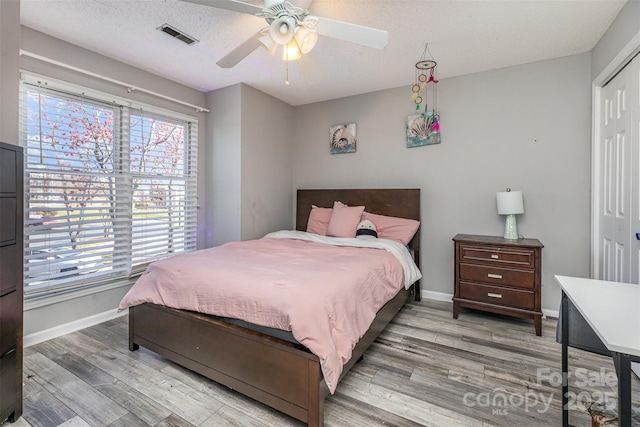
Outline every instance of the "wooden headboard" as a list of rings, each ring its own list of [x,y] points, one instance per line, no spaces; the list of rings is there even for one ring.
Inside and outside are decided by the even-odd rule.
[[[305,231],[312,204],[319,207],[332,207],[335,200],[351,206],[365,206],[365,210],[370,213],[420,220],[420,189],[297,189],[296,218],[296,230]],[[416,263],[419,268],[420,254],[420,227],[408,246],[415,252]],[[416,300],[420,299],[419,283],[416,283]]]

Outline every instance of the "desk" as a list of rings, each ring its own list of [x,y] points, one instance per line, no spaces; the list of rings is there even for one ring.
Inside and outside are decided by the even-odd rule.
[[[562,276],[554,276],[562,291],[562,332],[563,410],[563,426],[568,426],[568,356],[569,328],[568,307],[571,302],[611,353],[618,377],[618,409],[619,427],[631,427],[631,361],[640,361],[640,285]]]

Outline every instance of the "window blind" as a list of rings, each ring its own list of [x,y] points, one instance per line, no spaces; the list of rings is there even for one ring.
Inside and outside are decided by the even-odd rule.
[[[22,144],[25,148],[25,298],[33,298],[101,284],[109,280],[126,277],[141,270],[151,261],[171,255],[196,250],[197,119],[186,120],[181,114],[125,104],[94,96],[85,96],[82,91],[56,87],[49,83],[23,81],[21,85],[20,118]]]

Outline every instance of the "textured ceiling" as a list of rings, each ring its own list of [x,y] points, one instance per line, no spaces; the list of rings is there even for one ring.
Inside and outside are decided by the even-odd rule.
[[[322,36],[308,58],[315,62],[319,76],[309,83],[295,61],[289,64],[289,86],[285,85],[287,63],[260,48],[231,69],[221,69],[215,64],[218,60],[265,25],[262,19],[249,15],[173,0],[21,0],[21,24],[60,39],[162,76],[204,92],[243,82],[294,106],[411,84],[415,78],[415,62],[420,59],[426,42],[438,65],[438,75],[440,79],[586,52],[592,49],[625,4],[626,0],[498,0],[315,0],[309,8],[310,14],[388,30],[389,42],[385,49],[378,50]],[[165,22],[200,41],[189,46],[157,30]],[[249,3],[262,6],[262,1],[248,0]]]

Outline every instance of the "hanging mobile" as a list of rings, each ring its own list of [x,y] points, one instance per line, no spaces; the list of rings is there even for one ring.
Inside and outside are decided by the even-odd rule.
[[[437,71],[437,64],[426,43],[425,47],[419,61],[415,63],[415,82],[411,87],[411,97],[415,105],[416,114],[412,115],[407,118],[407,147],[413,147],[423,145],[440,144],[440,126],[439,122],[440,118],[437,101],[437,86],[438,82]],[[424,102],[424,110],[420,113],[423,102]]]
[[[415,64],[416,76],[416,82],[412,87],[412,98],[416,105],[416,110],[419,111],[423,100],[427,99],[428,92],[431,91],[432,95],[432,103],[433,111],[432,115],[435,114],[437,99],[437,64],[428,48],[428,44],[425,44],[425,48],[419,61]],[[425,113],[429,113],[427,107],[425,104]],[[421,96],[421,92],[424,92],[424,96]]]

